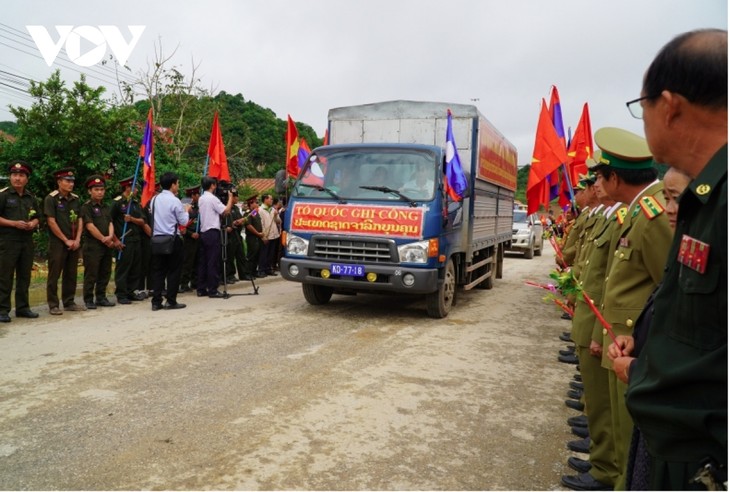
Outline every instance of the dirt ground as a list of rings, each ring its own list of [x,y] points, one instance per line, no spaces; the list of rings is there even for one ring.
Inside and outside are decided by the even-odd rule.
[[[560,475],[568,474],[566,442],[574,438],[564,420],[577,414],[562,403],[576,367],[557,362],[557,351],[565,346],[557,336],[570,327],[555,306],[542,300],[546,291],[523,285],[526,280],[545,282],[554,264],[548,246],[544,256],[528,260],[516,256],[506,259],[504,276],[491,291],[459,292],[457,305],[445,320],[427,319],[423,300],[392,296],[335,296],[327,306],[308,306],[299,285],[270,277],[258,282],[259,294],[253,296],[251,282],[228,286],[230,299],[197,298],[194,294],[181,294],[178,300],[189,304],[185,310],[152,312],[148,302],[52,317],[43,306],[38,320],[16,319],[0,328],[0,489],[7,490],[544,490],[560,489]]]

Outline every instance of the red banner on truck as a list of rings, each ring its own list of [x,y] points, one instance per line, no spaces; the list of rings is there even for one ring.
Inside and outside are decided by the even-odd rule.
[[[424,213],[423,208],[336,204],[297,202],[292,210],[290,231],[313,233],[323,232],[377,236],[391,236],[418,239],[422,238]]]
[[[480,117],[479,128],[479,135],[478,174],[481,179],[503,186],[512,191],[516,190],[517,184],[517,153],[515,148],[494,128]]]

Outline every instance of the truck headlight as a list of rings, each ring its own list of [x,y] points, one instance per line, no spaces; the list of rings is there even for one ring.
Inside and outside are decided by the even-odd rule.
[[[403,263],[417,263],[424,264],[428,261],[429,241],[427,240],[402,245],[398,246],[399,261]]]
[[[307,254],[309,241],[302,238],[292,234],[287,235],[287,253],[291,255],[301,256],[305,256]]]

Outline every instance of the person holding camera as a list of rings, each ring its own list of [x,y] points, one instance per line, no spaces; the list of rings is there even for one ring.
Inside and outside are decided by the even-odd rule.
[[[224,294],[217,290],[220,281],[219,274],[222,249],[221,242],[221,215],[228,215],[231,211],[233,204],[233,195],[229,187],[226,193],[227,197],[227,202],[225,206],[222,199],[216,191],[218,186],[218,179],[206,175],[201,182],[203,193],[199,199],[198,204],[200,235],[200,247],[197,271],[197,297],[224,298]]]

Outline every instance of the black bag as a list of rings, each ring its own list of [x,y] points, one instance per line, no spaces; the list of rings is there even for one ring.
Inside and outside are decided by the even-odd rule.
[[[168,255],[172,253],[175,239],[175,235],[155,235],[157,236],[152,236],[150,241],[151,253],[154,255]]]

